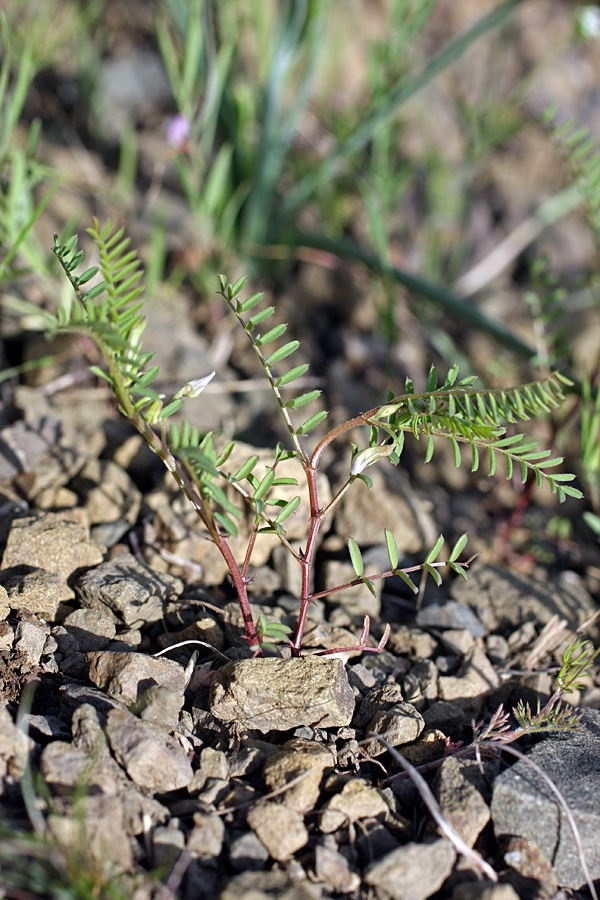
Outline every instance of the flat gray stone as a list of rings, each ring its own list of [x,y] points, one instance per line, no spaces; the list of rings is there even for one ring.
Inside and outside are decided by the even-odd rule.
[[[431,843],[409,843],[396,849],[368,867],[363,880],[375,889],[377,896],[383,900],[425,900],[440,888],[452,870],[456,857],[456,850],[448,840],[439,839]]]
[[[128,625],[157,621],[161,619],[167,602],[179,596],[183,589],[183,581],[170,575],[156,572],[130,554],[124,554],[115,559],[105,563],[86,573],[77,581],[76,588],[77,595],[83,605],[89,608],[112,612],[116,621],[121,621]]]
[[[495,779],[491,807],[495,835],[516,835],[535,842],[546,858],[552,862],[560,886],[576,890],[584,886],[584,879],[572,832],[555,796],[542,778],[525,761],[519,761]],[[585,728],[583,733],[554,736],[537,745],[528,755],[552,780],[568,804],[578,827],[589,869],[593,880],[600,878],[600,765],[600,711],[587,709],[583,721]]]
[[[218,670],[211,685],[210,698],[210,713],[222,722],[235,722],[243,728],[267,732],[273,730],[284,731],[306,725],[317,725],[321,728],[346,726],[350,723],[354,710],[354,698],[342,660],[310,656],[305,658],[284,660],[274,658],[248,659],[230,663]]]

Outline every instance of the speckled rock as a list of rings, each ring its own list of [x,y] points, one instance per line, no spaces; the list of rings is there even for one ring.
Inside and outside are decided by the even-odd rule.
[[[285,805],[304,815],[314,808],[319,796],[321,783],[324,771],[335,764],[335,756],[329,746],[312,741],[297,739],[292,739],[284,744],[281,752],[271,755],[267,760],[263,769],[263,778],[269,791],[281,790],[290,782],[300,778],[298,782],[284,791],[278,799]]]
[[[440,888],[452,870],[456,857],[456,851],[448,840],[440,839],[430,843],[410,843],[392,851],[381,859],[369,866],[364,876],[364,882],[374,888],[377,896],[383,900],[425,900]]]
[[[77,595],[83,606],[100,610],[113,616],[116,622],[123,622],[128,625],[157,621],[163,616],[165,604],[179,595],[183,589],[183,581],[170,575],[156,572],[130,554],[124,554],[111,561],[107,562],[84,574],[76,583]]]
[[[260,801],[247,812],[247,821],[249,826],[259,838],[273,859],[282,862],[288,859],[301,848],[307,844],[309,835],[301,815],[293,809],[271,801]]]
[[[377,789],[361,778],[350,778],[339,793],[326,802],[322,809],[319,826],[322,833],[328,834],[350,825],[355,822],[365,818],[378,818],[383,821],[389,814],[390,810],[383,794]]]
[[[113,651],[94,651],[86,654],[87,674],[94,685],[125,704],[130,704],[139,701],[147,690],[154,686],[167,687],[183,696],[185,686],[185,672],[179,664],[164,657],[156,658],[140,653]]]
[[[57,575],[59,579],[59,599],[63,601],[75,597],[74,592],[67,581],[78,570],[96,566],[102,562],[103,554],[100,546],[89,540],[88,528],[81,523],[80,518],[75,512],[64,511],[59,513],[44,512],[12,520],[0,568],[4,570],[19,566],[24,566],[42,569],[48,573]]]
[[[243,660],[227,664],[216,672],[210,691],[210,712],[222,722],[235,722],[241,727],[265,732],[273,730],[283,731],[305,725],[317,725],[322,728],[349,725],[354,711],[354,699],[342,660],[313,657],[285,660],[273,658]]]
[[[110,745],[116,759],[137,786],[151,793],[164,793],[185,787],[192,778],[192,767],[185,750],[176,739],[168,735],[159,727],[141,721],[129,713],[121,710],[112,710],[107,717],[106,731]]]

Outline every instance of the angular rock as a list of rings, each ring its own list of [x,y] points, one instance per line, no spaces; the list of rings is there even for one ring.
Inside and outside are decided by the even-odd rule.
[[[75,638],[78,651],[83,652],[103,650],[116,635],[116,627],[112,617],[98,609],[76,609],[64,619],[63,625],[67,632]]]
[[[15,635],[15,650],[23,656],[27,661],[29,667],[34,667],[39,665],[49,633],[48,625],[44,625],[33,617],[30,620],[23,620],[18,623]]]
[[[476,882],[467,882],[457,885],[452,894],[452,900],[519,900],[519,896],[513,887],[509,884],[503,883],[491,884],[488,882],[474,881]]]
[[[464,771],[465,764],[452,756],[443,761],[438,771],[434,784],[434,792],[444,817],[469,847],[473,847],[479,835],[490,819],[490,810],[482,795],[465,776]]]
[[[486,694],[498,688],[500,684],[500,679],[496,670],[489,661],[483,647],[478,644],[474,648],[472,652],[466,656],[456,676],[440,676],[438,680],[438,692],[440,700],[451,701],[471,715],[477,715]]]
[[[12,520],[0,568],[4,570],[19,566],[42,569],[59,577],[59,600],[64,601],[74,597],[74,593],[67,581],[77,570],[96,566],[103,561],[102,548],[89,540],[89,530],[83,526],[75,513],[65,511],[59,513],[45,512]]]
[[[8,616],[10,612],[11,607],[10,606],[8,594],[5,587],[2,585],[0,585],[0,621],[5,620]]]
[[[401,755],[414,766],[421,766],[444,757],[446,745],[446,735],[441,731],[437,729],[429,729],[425,728],[422,732],[417,740],[411,743],[397,748]],[[390,763],[391,771],[401,771],[401,766],[394,757]]]
[[[62,422],[58,417],[44,416],[27,421],[18,421],[0,432],[0,481],[18,479],[20,487],[29,501],[38,497],[42,491],[56,490],[67,483],[84,462],[84,458],[72,447],[65,446]]]
[[[249,826],[259,838],[266,848],[273,859],[280,862],[290,859],[296,852],[307,844],[309,836],[302,817],[298,812],[283,805],[269,801],[260,801],[247,812],[247,821]]]
[[[327,745],[295,738],[285,743],[281,751],[268,758],[263,769],[263,778],[269,791],[284,789],[288,783],[301,777],[297,783],[282,792],[276,800],[302,814],[310,812],[317,802],[320,792],[320,786],[324,771],[335,764],[335,755]]]
[[[262,872],[243,872],[229,881],[219,895],[219,900],[239,900],[243,898],[247,900],[292,900],[321,900],[322,894],[320,887],[305,880],[298,883],[292,883],[285,872],[278,870]]]
[[[364,728],[372,719],[374,715],[378,712],[387,710],[404,701],[404,696],[400,685],[394,682],[373,689],[366,693],[354,718],[354,725],[358,728]]]
[[[275,658],[251,659],[229,663],[217,671],[210,690],[210,712],[222,722],[236,722],[240,727],[265,732],[273,730],[283,731],[305,725],[317,725],[323,728],[344,726],[350,723],[354,709],[354,697],[341,659],[310,657],[284,660]]]
[[[480,620],[473,610],[454,601],[448,601],[442,604],[437,603],[429,604],[417,612],[416,621],[419,626],[453,630],[458,629],[467,629],[474,638],[481,638],[486,634],[487,628]]]
[[[440,888],[452,870],[456,857],[456,852],[450,841],[439,839],[431,843],[411,843],[394,850],[367,868],[363,881],[375,889],[377,896],[384,900],[425,900]]]
[[[219,816],[202,813],[195,813],[193,817],[194,826],[188,837],[186,844],[187,849],[194,857],[205,859],[218,857],[222,849],[225,832],[225,824],[223,819]]]
[[[385,798],[381,791],[369,785],[363,778],[351,778],[344,786],[341,791],[329,800],[322,809],[319,826],[322,833],[328,834],[348,826],[361,819],[370,818],[384,820],[389,816],[390,810]]]
[[[95,757],[76,745],[57,740],[53,741],[44,748],[40,762],[40,772],[46,784],[57,794],[70,794],[78,787],[88,786],[89,790],[99,791],[110,796],[117,793],[117,773],[113,761],[106,757]]]
[[[500,775],[494,782],[491,809],[495,834],[519,836],[536,843],[545,857],[552,863],[560,886],[576,890],[586,885],[572,832],[556,797],[542,778],[524,761],[520,760]],[[583,717],[584,732],[548,738],[533,748],[528,755],[552,780],[569,806],[578,828],[592,880],[600,879],[600,845],[596,837],[600,832],[600,771],[597,764],[600,753],[600,711],[587,709]]]
[[[509,866],[524,879],[533,879],[540,884],[540,894],[544,896],[555,896],[558,886],[557,878],[551,864],[534,842],[520,837],[509,837],[502,848],[504,861]]]
[[[369,471],[374,486],[369,490],[363,486],[346,492],[336,510],[335,521],[337,533],[343,535],[351,534],[361,547],[373,546],[382,543],[385,528],[391,530],[401,553],[415,553],[421,550],[425,542],[429,543],[436,533],[426,501],[412,490],[405,479],[394,477],[396,473],[386,473],[373,466]]]
[[[184,696],[183,692],[162,684],[150,686],[142,695],[137,705],[136,710],[141,720],[155,724],[167,732],[176,732],[179,720],[179,715],[184,703]]]
[[[141,653],[110,651],[94,651],[86,654],[86,661],[89,677],[94,685],[126,705],[141,701],[145,693],[152,687],[161,686],[169,689],[182,696],[185,689],[185,672],[179,664],[164,657],[154,658]]]
[[[436,700],[423,713],[423,717],[427,728],[438,729],[455,739],[460,735],[464,726],[466,719],[464,711],[453,703],[446,700]]]
[[[395,747],[410,743],[418,738],[424,728],[424,721],[422,716],[412,704],[405,702],[396,704],[389,709],[377,711],[366,728],[366,735],[369,740],[364,745],[364,750],[370,757],[376,757],[386,752],[386,747],[379,741],[375,737],[371,738],[371,732],[382,737],[390,744]]]
[[[112,523],[124,518],[131,525],[135,524],[141,505],[141,494],[128,474],[122,467],[111,460],[102,460],[94,459],[87,462],[73,483],[73,488],[80,494],[84,494],[84,505],[90,525]]]
[[[335,893],[352,893],[360,887],[361,880],[359,875],[351,870],[347,860],[342,854],[328,847],[317,845],[315,852],[315,880],[325,883],[327,887]]]
[[[112,710],[107,717],[106,731],[113,754],[135,784],[139,787],[152,793],[164,793],[186,787],[193,775],[191,764],[185,751],[177,740],[155,726],[141,721],[129,713],[121,710]]]
[[[128,625],[157,621],[162,617],[166,603],[175,598],[183,591],[183,581],[166,574],[157,573],[130,554],[124,554],[115,559],[98,566],[81,577],[76,584],[77,595],[84,606],[106,612],[111,611],[116,622],[121,621]]]
[[[9,605],[12,610],[26,610],[39,616],[47,622],[54,622],[61,600],[61,581],[58,575],[47,572],[42,569],[36,569],[32,570],[28,567],[17,567],[13,572],[10,577],[4,580]]]
[[[237,872],[256,871],[262,869],[269,857],[269,853],[264,845],[253,831],[246,831],[231,842],[229,849],[229,859],[231,867]]]
[[[133,841],[127,832],[123,804],[119,797],[102,794],[87,794],[77,805],[77,815],[51,816],[48,820],[50,831],[62,846],[68,847],[85,859],[93,861],[98,866],[120,872],[129,872],[132,868],[134,860],[133,851]]]
[[[28,762],[29,754],[34,745],[32,740],[24,734],[22,730],[15,725],[9,712],[5,706],[0,706],[0,794],[2,790],[2,779],[8,775],[20,777],[23,773]]]
[[[468,582],[456,578],[452,585],[450,594],[463,606],[470,607],[489,631],[505,631],[512,630],[530,619],[546,624],[554,614],[565,619],[570,630],[575,630],[595,613],[595,605],[591,597],[582,584],[565,580],[547,581],[518,575],[495,567],[477,564],[470,569]]]

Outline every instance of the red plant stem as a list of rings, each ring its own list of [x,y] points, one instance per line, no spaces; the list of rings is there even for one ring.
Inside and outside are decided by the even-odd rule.
[[[253,653],[262,657],[262,651],[254,622],[248,597],[246,580],[242,574],[227,541],[219,534],[214,541],[226,562],[235,588],[242,613],[244,624],[249,646]]]
[[[254,622],[248,597],[246,581],[225,538],[221,534],[215,524],[209,520],[202,498],[198,494],[192,481],[183,467],[169,449],[142,417],[134,413],[133,416],[128,416],[138,430],[174,477],[178,485],[190,502],[201,520],[210,532],[211,538],[226,562],[236,591],[242,614],[249,647],[257,655],[262,655],[259,639]]]
[[[305,467],[309,496],[309,501],[311,514],[308,537],[301,561],[302,576],[301,595],[301,602],[297,628],[294,640],[290,645],[293,658],[299,656],[310,602],[311,578],[315,547],[318,535],[325,513],[319,506],[317,483],[318,468],[310,463]]]

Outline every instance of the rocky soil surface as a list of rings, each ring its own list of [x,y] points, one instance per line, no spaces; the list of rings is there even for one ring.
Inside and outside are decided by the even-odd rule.
[[[457,753],[460,741],[470,742],[472,721],[486,721],[502,701],[508,707],[551,691],[553,666],[567,634],[594,616],[597,606],[581,579],[569,571],[554,579],[513,573],[478,559],[467,582],[455,581],[426,596],[422,610],[391,579],[374,598],[365,590],[313,604],[303,659],[289,660],[285,651],[261,660],[248,659],[237,604],[190,519],[174,517],[175,499],[167,482],[143,496],[134,483],[141,449],[130,436],[103,459],[100,430],[79,438],[55,409],[28,414],[0,433],[1,530],[0,601],[0,817],[12,827],[28,828],[20,785],[29,772],[39,773],[49,793],[38,798],[56,840],[85,843],[87,855],[124,873],[143,867],[165,873],[160,896],[305,900],[341,896],[387,900],[423,900],[437,893],[455,898],[545,898],[583,889],[585,880],[572,832],[550,788],[525,762]],[[572,697],[585,708],[583,733],[548,737],[525,749],[565,797],[578,826],[592,879],[600,879],[600,713],[600,687],[592,679],[582,696]],[[368,533],[360,534],[364,499],[358,491],[342,510],[374,567],[384,551],[369,535],[380,533],[380,508],[408,560],[421,549],[433,526],[417,491],[409,504],[380,484],[374,486]],[[287,561],[268,543],[253,573],[252,604],[270,620],[292,625],[297,605],[289,591]],[[421,795],[398,762],[397,753],[424,772],[444,816],[463,841],[492,865],[500,881],[480,880],[428,814]],[[389,618],[391,638],[383,653],[331,659],[309,655],[313,649],[353,645],[365,612],[375,618],[375,636]],[[321,547],[323,579],[345,580],[348,563],[331,549],[339,545],[331,533]],[[418,523],[410,510],[421,507]]]

